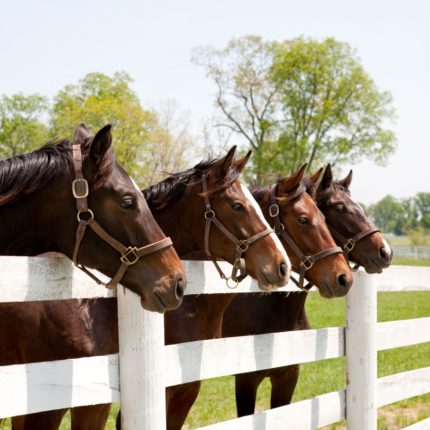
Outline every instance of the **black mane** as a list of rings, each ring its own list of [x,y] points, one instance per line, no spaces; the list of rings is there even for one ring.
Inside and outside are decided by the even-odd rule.
[[[211,168],[219,160],[213,159],[211,160],[203,160],[193,167],[182,172],[176,173],[171,175],[167,178],[159,183],[142,190],[145,198],[151,210],[155,211],[163,209],[177,201],[183,194],[188,186],[201,182],[204,177],[207,176]],[[208,184],[208,195],[215,193],[229,187],[232,183],[236,181],[240,173],[233,164],[225,176],[220,178],[214,183]]]
[[[0,161],[0,206],[15,202],[45,186],[47,183],[65,170],[73,173],[74,169],[71,146],[69,140],[65,139],[60,141],[51,141],[39,149],[32,152]],[[92,189],[97,189],[104,183],[111,171],[114,157],[112,150],[110,149],[99,163],[96,175],[92,180]],[[91,140],[89,140],[81,145],[82,154],[84,158],[89,152]]]

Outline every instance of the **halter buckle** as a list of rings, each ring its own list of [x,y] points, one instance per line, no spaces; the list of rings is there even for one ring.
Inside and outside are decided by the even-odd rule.
[[[92,223],[94,219],[94,214],[91,209],[87,208],[86,209],[82,209],[78,210],[77,215],[77,219],[80,224],[83,224],[88,225]],[[85,213],[89,214],[89,218],[87,219],[85,219],[81,218],[81,214],[82,214]]]
[[[89,188],[88,183],[86,179],[80,178],[82,179],[77,179],[73,180],[72,185],[72,191],[74,198],[78,199],[80,198],[84,198],[88,197],[89,193]],[[80,193],[80,191],[83,191],[83,193]],[[83,186],[83,190],[82,189]]]
[[[352,251],[355,246],[355,243],[353,239],[348,239],[345,244],[344,247],[344,248],[348,253]]]
[[[204,217],[206,220],[211,219],[216,217],[215,212],[211,209],[207,210],[206,210],[204,214]]]
[[[269,208],[269,215],[273,218],[279,215],[279,208],[278,204],[274,203],[276,204],[272,204]]]
[[[306,256],[304,260],[300,262],[300,266],[304,267],[307,271],[308,270],[314,265],[314,261],[312,260],[310,256]]]
[[[242,252],[242,253],[246,251],[249,247],[249,246],[248,242],[244,240],[240,240],[236,245],[236,250]],[[236,262],[235,263],[236,265]]]
[[[139,250],[135,247],[128,247],[126,251],[121,257],[120,259],[122,263],[126,264],[128,266],[135,264],[139,259],[139,255],[137,254],[137,250]],[[130,256],[133,258],[131,261]]]

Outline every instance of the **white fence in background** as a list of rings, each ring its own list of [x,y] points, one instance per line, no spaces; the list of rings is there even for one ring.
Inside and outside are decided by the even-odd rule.
[[[418,260],[430,260],[430,246],[404,246],[394,245],[392,247],[396,258],[404,258]]]
[[[127,430],[149,429],[160,430],[165,429],[165,387],[192,381],[347,355],[348,386],[343,390],[250,416],[218,423],[204,428],[213,430],[240,429],[313,429],[346,419],[351,430],[376,430],[376,413],[378,407],[406,398],[430,392],[430,367],[376,379],[377,350],[381,350],[430,341],[430,317],[411,320],[376,323],[377,291],[401,291],[430,290],[430,268],[397,266],[389,269],[382,274],[369,276],[363,272],[358,272],[346,301],[347,316],[346,327],[334,327],[321,329],[211,340],[164,346],[164,330],[163,315],[142,311],[139,298],[128,290],[118,289],[120,353],[106,356],[0,367],[0,418],[68,407],[120,401],[119,384],[121,388],[122,412]],[[75,297],[108,297],[113,293],[97,286],[65,258],[32,257],[0,257],[0,302],[65,299]],[[187,294],[230,293],[218,277],[210,262],[184,262],[188,275]],[[258,292],[257,284],[247,279],[234,292]],[[407,428],[411,430],[430,428],[428,419]],[[278,291],[296,290],[294,286],[288,286]]]

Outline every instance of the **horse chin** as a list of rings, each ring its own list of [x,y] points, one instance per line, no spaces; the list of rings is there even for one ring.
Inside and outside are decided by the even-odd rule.
[[[151,298],[152,299],[141,297],[141,304],[142,308],[148,311],[156,312],[164,314],[167,310],[166,307],[158,295],[152,293]]]
[[[318,290],[321,297],[329,299],[337,297],[341,297],[345,296],[348,292],[350,288],[341,288],[337,286],[330,286],[328,283],[324,282],[319,286],[318,285]]]

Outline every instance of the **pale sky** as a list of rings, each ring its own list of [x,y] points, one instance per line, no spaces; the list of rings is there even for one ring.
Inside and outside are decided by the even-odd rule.
[[[356,48],[365,68],[380,88],[392,92],[398,117],[395,128],[398,138],[398,150],[384,169],[366,161],[354,167],[353,196],[364,203],[374,202],[389,193],[397,197],[410,196],[419,191],[430,191],[430,24],[430,2],[423,0],[395,1],[287,0],[216,0],[162,0],[156,1],[66,0],[0,0],[0,94],[23,92],[27,94],[38,92],[51,97],[66,84],[75,83],[87,73],[96,71],[110,74],[119,70],[127,71],[135,80],[133,87],[146,107],[157,105],[163,99],[175,99],[183,109],[191,111],[193,128],[198,131],[203,117],[209,117],[213,111],[213,87],[202,70],[190,62],[191,51],[195,46],[210,44],[223,48],[230,38],[257,33],[267,40],[282,40],[302,35],[320,38],[332,36]]]

